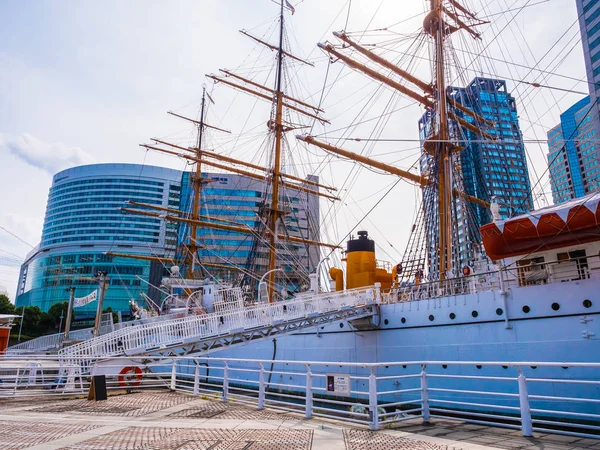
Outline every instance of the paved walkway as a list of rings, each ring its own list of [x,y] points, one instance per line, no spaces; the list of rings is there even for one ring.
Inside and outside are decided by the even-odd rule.
[[[467,424],[453,421],[436,420],[427,426],[418,420],[406,422],[394,428],[373,432],[341,422],[303,419],[300,415],[284,413],[267,409],[262,411],[236,403],[224,403],[181,394],[162,391],[146,391],[138,393],[114,396],[103,402],[90,402],[86,400],[36,399],[0,400],[0,448],[42,450],[67,449],[90,450],[170,449],[185,450],[199,449],[208,450],[384,450],[401,449],[416,450],[425,449],[446,450],[515,449],[570,450],[581,449],[600,449],[600,440],[540,434],[533,438],[523,438],[518,431]]]

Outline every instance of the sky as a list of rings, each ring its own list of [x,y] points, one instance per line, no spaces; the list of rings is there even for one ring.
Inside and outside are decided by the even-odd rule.
[[[226,154],[255,161],[264,160],[269,105],[214,83],[204,76],[225,67],[272,87],[274,54],[237,32],[243,28],[275,44],[277,5],[271,0],[174,0],[88,1],[0,0],[0,282],[14,299],[20,261],[40,240],[46,201],[53,174],[68,167],[97,162],[127,162],[185,169],[182,160],[144,151],[137,145],[160,136],[181,144],[193,144],[194,128],[164,113],[169,110],[197,118],[203,86],[212,94],[208,122],[232,130],[232,135],[209,134],[210,145]],[[286,11],[287,49],[313,62],[315,68],[288,61],[287,92],[314,104],[321,104],[331,124],[301,129],[331,143],[409,169],[418,158],[418,122],[423,107],[328,59],[316,46],[316,42],[336,41],[330,32],[346,28],[356,38],[384,49],[384,54],[429,82],[428,46],[422,44],[413,58],[406,56],[414,47],[427,2],[387,0],[291,0],[296,14]],[[463,35],[451,38],[458,51],[454,60],[467,68],[450,76],[451,81],[463,85],[476,75],[504,77],[517,101],[524,138],[535,142],[527,144],[530,175],[539,207],[548,202],[544,134],[559,121],[560,112],[579,100],[587,89],[575,0],[471,0],[462,3],[492,23],[479,26],[483,39],[472,43]],[[318,174],[323,182],[340,187],[341,203],[322,202],[323,238],[338,242],[352,230],[367,228],[378,244],[378,258],[398,261],[406,244],[419,194],[414,187],[394,177],[369,170],[301,145],[288,133],[285,166],[289,172]],[[346,139],[375,136],[393,141],[374,143]],[[534,88],[524,82],[537,82],[551,88]],[[306,126],[306,118],[289,118]],[[381,121],[381,113],[395,109]]]

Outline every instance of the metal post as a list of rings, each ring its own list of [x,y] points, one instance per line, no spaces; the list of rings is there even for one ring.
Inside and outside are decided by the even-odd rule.
[[[198,394],[199,396],[199,375],[200,367],[196,360],[195,364],[196,362],[194,377],[194,381],[193,394],[197,396]]]
[[[520,368],[516,367],[519,373],[518,377],[519,399],[520,404],[521,420],[521,424],[522,432],[523,436],[530,437],[532,434],[532,422],[527,386],[527,381]]]
[[[376,282],[374,285],[375,289],[375,299],[376,303],[381,303],[381,284],[380,282]]]
[[[259,380],[259,390],[258,405],[258,409],[260,410],[264,408],[265,396],[265,374],[264,367],[262,363],[260,363]]]
[[[305,365],[306,369],[306,384],[305,407],[305,418],[308,419],[312,418],[313,400],[312,378],[312,374],[309,364]]]
[[[172,366],[170,384],[170,390],[175,391],[176,387],[176,373],[177,365],[176,361],[173,361]]]
[[[94,327],[94,332],[93,336],[96,337],[99,335],[101,320],[104,296],[106,288],[107,283],[106,272],[99,271],[96,275],[96,279],[98,280],[99,286],[99,290],[97,310],[96,315]]]
[[[503,302],[505,326],[506,329],[511,329],[512,326],[509,321],[509,315],[507,297],[508,297],[508,293],[505,288],[503,276],[503,271],[500,265],[498,272],[499,279],[500,293]]]
[[[372,431],[375,431],[379,429],[378,411],[377,409],[378,405],[377,386],[377,380],[375,374],[375,368],[371,366],[371,372],[369,378],[369,407],[370,421],[369,426]]]
[[[75,287],[71,287],[66,290],[70,292],[68,306],[65,328],[64,341],[68,340],[69,336],[71,323],[72,319],[72,313],[74,298],[75,291]]]
[[[227,402],[228,400],[229,369],[227,364],[225,361],[224,365],[223,374],[223,386],[222,397],[222,401]]]
[[[424,423],[430,423],[430,409],[428,393],[428,387],[426,370],[426,366],[427,365],[423,364],[421,374],[421,384],[422,406],[422,418]]]

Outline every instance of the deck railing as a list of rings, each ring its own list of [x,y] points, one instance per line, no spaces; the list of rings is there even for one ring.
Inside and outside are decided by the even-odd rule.
[[[316,315],[339,310],[343,308],[364,305],[368,302],[375,302],[381,298],[377,288],[362,288],[352,290],[321,294],[290,301],[256,305],[226,313],[221,312],[199,315],[193,315],[177,319],[147,323],[133,327],[127,327],[105,335],[64,348],[59,353],[60,358],[82,357],[91,360],[113,356],[149,351],[215,336],[227,335],[238,330],[246,330],[304,318],[312,314]]]
[[[374,431],[409,419],[429,422],[433,417],[520,430],[524,436],[531,436],[533,431],[600,438],[600,363],[549,362],[408,361],[404,362],[356,363],[333,361],[247,360],[228,358],[197,358],[189,357],[154,357],[132,366],[132,361],[121,357],[111,358],[92,367],[92,375],[104,375],[108,390],[162,388],[220,401],[236,401],[261,408],[268,407],[299,414],[306,418],[323,417],[364,425]],[[17,398],[23,396],[58,396],[88,393],[91,377],[83,375],[79,364],[64,364],[41,357],[28,363],[8,358],[0,360],[0,398]]]

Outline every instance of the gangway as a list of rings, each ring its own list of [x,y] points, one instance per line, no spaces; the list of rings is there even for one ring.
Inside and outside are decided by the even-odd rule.
[[[330,293],[314,294],[293,300],[250,306],[231,311],[220,311],[209,314],[193,315],[182,318],[143,324],[126,328],[64,348],[59,351],[59,359],[65,363],[75,363],[83,361],[95,361],[112,356],[131,356],[154,355],[168,356],[188,354],[205,354],[225,348],[254,342],[313,328],[338,321],[358,319],[377,315],[377,304],[381,302],[381,293],[379,287],[370,287]]]

